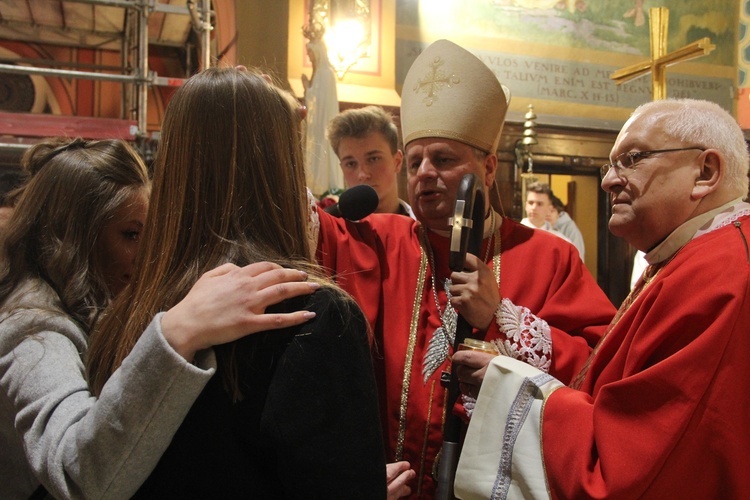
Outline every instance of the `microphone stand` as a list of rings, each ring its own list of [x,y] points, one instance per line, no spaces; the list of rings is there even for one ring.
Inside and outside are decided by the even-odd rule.
[[[463,271],[467,251],[477,256],[481,251],[485,214],[485,196],[480,179],[475,174],[466,174],[462,178],[459,185],[453,217],[448,222],[452,226],[451,235],[449,265],[451,271]],[[458,379],[454,368],[452,367],[447,389],[446,416],[444,428],[444,436],[440,460],[438,467],[438,481],[435,500],[448,500],[453,499],[454,480],[460,453],[461,419],[452,412],[460,391]],[[471,332],[472,326],[459,313],[457,323],[453,352],[457,351],[459,346]]]

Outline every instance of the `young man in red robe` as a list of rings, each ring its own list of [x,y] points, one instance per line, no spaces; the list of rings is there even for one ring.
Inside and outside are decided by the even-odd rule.
[[[467,255],[465,272],[449,271],[449,219],[453,214],[459,181],[465,173],[475,173],[482,181],[486,194],[494,190],[498,145],[509,97],[490,69],[471,53],[443,39],[430,45],[414,62],[405,79],[401,115],[407,163],[409,201],[419,222],[393,215],[373,214],[357,224],[319,212],[319,260],[334,272],[338,283],[357,300],[372,326],[375,340],[374,352],[389,460],[408,462],[414,472],[406,472],[396,482],[416,476],[408,485],[414,498],[432,498],[435,490],[434,474],[442,444],[446,392],[440,382],[441,371],[449,370],[457,311],[472,325],[474,337],[494,342],[504,352],[569,381],[585,361],[616,311],[568,242],[544,232],[532,230],[505,217],[488,205],[480,256]],[[409,466],[403,462],[388,469],[393,476]],[[466,397],[462,402],[469,411],[475,400]]]
[[[750,464],[750,434],[746,428],[750,411],[750,394],[743,385],[750,377],[750,294],[750,204],[743,202],[748,192],[748,154],[742,131],[733,118],[717,104],[693,100],[662,100],[640,106],[625,124],[611,151],[612,163],[602,166],[602,187],[609,195],[612,208],[609,229],[646,254],[649,266],[619,310],[586,366],[571,384],[504,356],[497,356],[485,370],[483,356],[457,352],[458,376],[466,385],[482,384],[459,463],[455,490],[460,498],[498,497],[583,498],[750,498],[747,481]]]

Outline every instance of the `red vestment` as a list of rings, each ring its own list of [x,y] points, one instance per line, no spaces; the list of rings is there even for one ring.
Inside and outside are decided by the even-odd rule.
[[[749,216],[691,240],[666,263],[621,316],[597,350],[580,391],[562,388],[552,393],[544,406],[542,439],[544,463],[550,491],[554,498],[750,498],[747,480],[750,475],[750,433],[747,428],[750,417],[750,393],[744,385],[750,378],[750,287]]]
[[[320,262],[332,271],[338,284],[356,299],[372,326],[375,338],[374,354],[389,461],[408,460],[418,475],[413,489],[414,497],[430,498],[434,495],[433,462],[441,447],[445,392],[439,381],[441,371],[451,368],[449,359],[424,382],[422,372],[425,349],[433,333],[441,324],[433,293],[432,272],[424,257],[420,243],[421,224],[408,218],[376,213],[358,224],[332,217],[319,210],[320,228],[318,255]],[[552,348],[549,371],[561,380],[569,381],[585,361],[616,311],[584,265],[572,245],[553,235],[523,226],[504,217],[500,230],[484,240],[480,256],[489,254],[485,261],[492,267],[495,239],[500,233],[500,285],[498,297],[510,299],[515,305],[527,307],[532,314],[548,322]],[[448,267],[449,239],[429,232],[429,240],[434,253],[438,302],[444,311],[446,298],[442,283],[451,274]],[[494,321],[483,339],[507,338]]]

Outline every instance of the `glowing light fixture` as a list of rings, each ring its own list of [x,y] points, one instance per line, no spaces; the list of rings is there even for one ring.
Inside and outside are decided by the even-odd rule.
[[[307,27],[303,28],[306,37],[322,37],[327,49],[329,60],[336,72],[339,79],[343,79],[347,71],[361,59],[369,56],[371,44],[371,19],[370,0],[310,0],[309,20]]]

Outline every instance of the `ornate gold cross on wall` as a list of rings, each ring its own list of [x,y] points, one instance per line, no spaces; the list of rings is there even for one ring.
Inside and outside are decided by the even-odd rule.
[[[650,43],[651,57],[650,61],[646,61],[629,66],[613,72],[610,78],[619,85],[644,75],[650,72],[652,79],[652,100],[666,99],[666,68],[677,63],[710,54],[715,48],[708,37],[687,45],[670,53],[667,53],[667,42],[669,9],[662,7],[649,9],[650,25]]]

